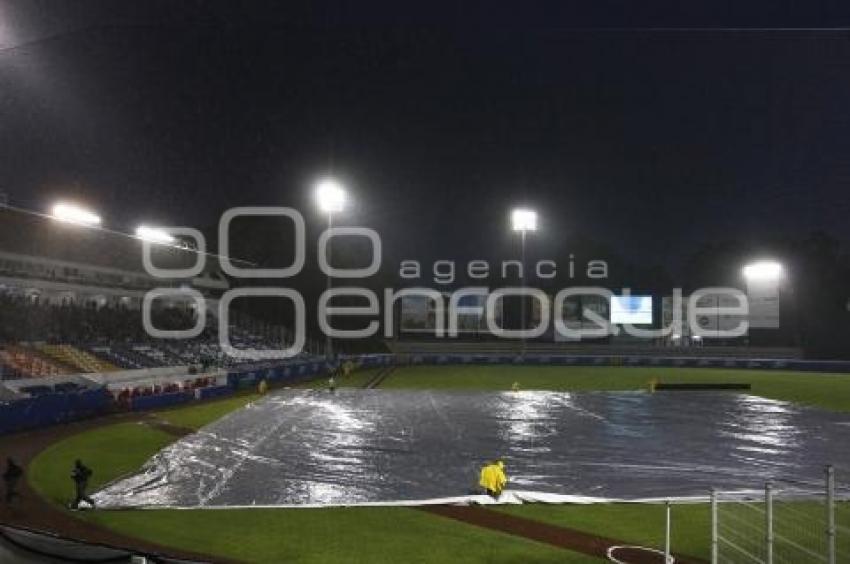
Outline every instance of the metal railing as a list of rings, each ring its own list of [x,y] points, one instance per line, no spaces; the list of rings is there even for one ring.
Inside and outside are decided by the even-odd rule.
[[[818,483],[781,480],[768,481],[762,490],[728,492],[713,490],[711,494],[711,563],[718,564],[730,562],[763,564],[798,563],[818,563],[833,564],[850,561],[850,523],[839,522],[836,515],[850,516],[850,504],[846,495],[837,496],[835,474],[833,466],[826,466],[823,481]]]

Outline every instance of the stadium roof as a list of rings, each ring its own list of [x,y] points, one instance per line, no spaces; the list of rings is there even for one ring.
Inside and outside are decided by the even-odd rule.
[[[46,217],[9,208],[0,208],[0,252],[4,252],[133,272],[144,272],[142,242],[134,237],[106,230],[88,228],[56,221]],[[178,269],[191,267],[197,259],[197,252],[164,245],[152,245],[152,260],[158,268]],[[208,261],[205,272],[219,278],[217,261]]]

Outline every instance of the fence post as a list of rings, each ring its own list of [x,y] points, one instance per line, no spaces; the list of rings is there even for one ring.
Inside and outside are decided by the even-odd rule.
[[[665,539],[664,560],[665,564],[668,564],[671,560],[671,504],[669,498],[665,504],[666,520]]]
[[[710,494],[711,506],[711,564],[718,564],[718,518],[717,495],[717,489],[712,489]]]
[[[827,528],[826,532],[827,536],[828,564],[836,564],[836,536],[835,513],[835,477],[833,465],[826,465],[826,484],[827,488],[826,497],[827,523]]]
[[[765,486],[765,531],[766,553],[766,564],[773,564],[773,544],[774,540],[773,529],[773,488],[772,483],[768,481]]]

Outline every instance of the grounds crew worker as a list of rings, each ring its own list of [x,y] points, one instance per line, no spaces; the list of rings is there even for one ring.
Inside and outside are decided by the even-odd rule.
[[[488,495],[496,499],[501,495],[507,483],[507,478],[504,471],[504,464],[501,460],[497,460],[489,464],[485,465],[482,469],[480,474],[479,485],[484,488]]]
[[[74,468],[72,472],[71,477],[75,484],[76,495],[75,499],[70,506],[71,509],[77,510],[80,502],[85,501],[94,508],[95,504],[94,500],[86,494],[89,479],[92,474],[92,470],[87,467],[78,459],[75,462]]]
[[[23,469],[13,461],[13,460],[10,456],[7,460],[7,465],[3,477],[5,484],[5,499],[6,503],[10,503],[14,497],[21,497],[16,490],[17,483],[23,474]]]

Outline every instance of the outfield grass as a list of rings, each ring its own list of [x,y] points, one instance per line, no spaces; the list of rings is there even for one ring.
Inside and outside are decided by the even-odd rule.
[[[27,477],[34,489],[45,498],[56,503],[66,504],[72,500],[74,495],[74,486],[71,475],[75,459],[80,459],[94,471],[89,484],[92,490],[118,477],[136,470],[153,454],[173,441],[173,436],[143,424],[134,422],[108,425],[72,436],[52,445],[40,453],[30,464]]]
[[[376,376],[382,368],[368,368],[355,371],[348,375],[343,377],[336,378],[336,385],[341,388],[364,388],[369,381]],[[304,388],[317,389],[328,388],[328,378],[319,378],[319,379],[309,381],[297,387]]]
[[[485,366],[481,365],[429,366],[401,367],[382,383],[381,388],[509,390],[515,381],[524,390],[555,390],[572,391],[648,389],[648,383],[652,378],[667,383],[752,383],[752,394],[816,406],[838,411],[850,411],[850,374],[822,374],[788,371],[698,368],[642,367],[509,366],[505,365]]]
[[[44,497],[54,502],[65,503],[73,496],[73,483],[70,477],[72,466],[78,458],[95,471],[89,484],[92,490],[118,477],[137,470],[152,455],[175,440],[174,436],[142,422],[130,422],[109,425],[82,433],[53,444],[37,456],[30,465],[28,476],[34,488]],[[156,418],[176,426],[197,429],[259,398],[257,394],[245,394],[237,396],[156,412]]]
[[[214,421],[231,412],[236,410],[261,397],[259,394],[248,393],[232,397],[158,412],[156,417],[175,426],[193,429],[198,429]]]
[[[92,512],[85,514],[87,519],[128,535],[163,543],[176,548],[202,552],[249,562],[348,563],[443,563],[447,562],[528,563],[592,563],[600,560],[517,537],[490,531],[428,514],[415,509],[380,507],[370,508],[219,510],[168,510]]]
[[[74,515],[126,534],[172,547],[253,562],[440,562],[461,560],[467,562],[590,562],[595,560],[549,546],[459,523],[407,508],[336,508],[281,510],[178,510],[85,512]],[[509,389],[517,381],[522,389],[567,390],[645,390],[651,377],[666,382],[749,382],[755,394],[850,412],[850,376],[766,371],[624,367],[415,366],[397,369],[381,386],[387,388],[470,389]],[[119,423],[88,431],[52,445],[31,462],[28,478],[37,491],[52,502],[66,503],[74,490],[69,473],[74,459],[81,458],[95,470],[91,485],[95,487],[134,470],[175,437],[143,423]],[[608,505],[532,505],[499,507],[500,511],[648,546],[661,546],[664,528],[663,505],[612,504]],[[708,557],[709,518],[707,504],[674,506],[673,551],[704,558]],[[177,426],[197,429],[259,397],[250,393],[235,397],[157,412],[153,416]],[[340,386],[361,387],[377,370],[363,370],[339,381]],[[309,386],[326,387],[322,378]]]
[[[664,548],[665,508],[663,504],[620,504],[567,505],[532,504],[513,506],[497,506],[498,511],[559,526],[571,528],[618,539],[638,545],[660,549]],[[710,558],[710,509],[708,504],[693,504],[671,505],[671,548],[673,552],[706,559]]]

